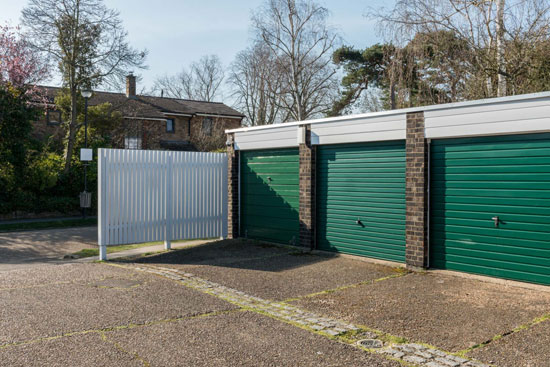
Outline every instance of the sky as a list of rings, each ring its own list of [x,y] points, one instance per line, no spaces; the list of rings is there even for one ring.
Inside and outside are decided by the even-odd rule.
[[[105,5],[119,11],[131,45],[138,49],[147,49],[149,53],[147,59],[148,70],[135,70],[134,73],[142,77],[138,90],[151,88],[156,77],[167,74],[174,75],[205,54],[217,54],[226,68],[239,52],[251,44],[250,19],[252,11],[260,6],[264,0],[104,0]],[[391,6],[395,0],[320,0],[319,3],[328,8],[331,13],[329,23],[340,31],[345,43],[362,49],[381,40],[376,34],[374,22],[365,17],[367,7]],[[8,22],[14,26],[19,24],[21,11],[27,4],[27,0],[0,0],[0,25]],[[54,79],[49,84],[57,84]]]

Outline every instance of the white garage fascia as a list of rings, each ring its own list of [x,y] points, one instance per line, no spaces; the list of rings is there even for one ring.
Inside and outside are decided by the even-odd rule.
[[[500,135],[522,134],[542,132],[550,132],[550,94],[542,93],[529,98],[518,98],[506,97],[493,100],[489,103],[473,105],[473,104],[451,108],[431,109],[424,112],[426,138],[431,139]]]
[[[402,140],[406,139],[406,117],[408,113],[424,112],[425,126],[425,137],[429,139],[534,133],[539,132],[550,132],[550,92],[538,93],[445,104],[327,118],[227,130],[226,133],[235,134],[235,150],[248,150],[297,147],[303,138],[303,125],[311,125],[311,144],[319,145],[379,141]]]

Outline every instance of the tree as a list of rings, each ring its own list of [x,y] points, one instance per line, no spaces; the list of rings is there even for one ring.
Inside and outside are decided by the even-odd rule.
[[[217,117],[211,118],[207,117],[203,118],[202,122],[197,124],[193,124],[191,136],[191,142],[194,148],[199,151],[222,152],[226,152],[226,144],[227,136],[225,133],[226,120]]]
[[[269,49],[265,44],[256,42],[253,46],[237,54],[236,58],[231,67],[230,71],[229,82],[234,90],[233,95],[236,99],[236,107],[245,114],[246,118],[245,123],[251,126],[271,124],[278,122],[285,121],[288,117],[283,113],[279,99],[282,83],[281,74],[277,72],[277,63]]]
[[[336,116],[341,115],[344,110],[354,105],[368,88],[381,88],[383,78],[387,68],[385,56],[386,52],[386,46],[380,44],[376,44],[364,50],[358,50],[349,46],[344,46],[336,50],[333,55],[333,60],[336,65],[342,67],[345,74],[342,80],[341,84],[344,89],[340,98],[335,101],[328,116]]]
[[[371,10],[369,14],[378,19],[381,28],[392,41],[400,45],[410,41],[417,33],[434,34],[443,31],[451,32],[459,39],[466,41],[473,56],[470,72],[470,86],[477,86],[477,90],[470,90],[470,95],[474,95],[478,98],[495,96],[495,86],[499,96],[515,93],[517,86],[510,87],[508,81],[516,78],[515,73],[524,73],[531,65],[531,50],[536,49],[537,45],[547,40],[550,27],[550,5],[547,0],[488,0],[484,1],[462,0],[398,0],[392,9]]]
[[[16,29],[5,26],[0,28],[0,182],[0,212],[6,212],[18,208],[17,204],[23,200],[21,186],[25,181],[25,176],[27,172],[27,152],[30,141],[29,135],[32,128],[32,123],[38,116],[38,111],[30,103],[35,90],[30,84],[42,80],[47,74],[47,69],[39,56],[32,51]]]
[[[279,91],[280,97],[277,101],[282,109],[289,113],[289,119],[304,120],[329,112],[337,86],[335,77],[336,69],[332,64],[331,55],[339,39],[337,34],[327,23],[329,13],[327,9],[310,0],[266,0],[264,6],[254,13],[252,18],[253,28],[257,41],[263,43],[269,48],[276,63],[276,69],[283,83]]]
[[[0,83],[5,85],[9,84],[15,88],[29,90],[31,86],[45,79],[48,75],[48,68],[44,61],[29,45],[21,35],[18,28],[14,28],[7,26],[0,26]]]
[[[351,47],[343,47],[337,50],[333,56],[335,63],[343,68],[344,76],[342,80],[343,92],[341,98],[334,103],[331,113],[337,115],[354,107],[365,107],[365,102],[374,109],[378,109],[382,106],[389,109],[453,102],[469,99],[471,88],[469,82],[472,66],[472,53],[466,41],[449,31],[440,31],[433,33],[417,33],[413,39],[402,47],[389,44],[377,44],[360,51]]]
[[[32,128],[31,121],[35,120],[38,116],[36,109],[31,107],[29,103],[29,97],[22,89],[17,89],[12,86],[4,85],[0,87],[0,163],[0,193],[9,197],[18,191],[18,184],[24,182],[26,170],[26,159],[30,133]]]
[[[152,94],[161,95],[159,96],[183,99],[195,99],[192,76],[187,70],[183,69],[181,72],[175,75],[166,75],[156,78],[152,90]]]
[[[224,79],[225,75],[223,66],[218,56],[214,55],[202,56],[200,60],[191,64],[190,71],[184,69],[178,74],[171,76],[167,75],[157,78],[154,84],[153,93],[175,98],[189,99],[213,102],[219,95],[219,89]]]
[[[109,101],[104,103],[95,105],[88,107],[88,124],[90,141],[92,137],[95,134],[102,138],[110,136],[115,129],[123,125],[123,116],[121,112],[116,110]],[[71,108],[71,97],[68,89],[61,89],[55,97],[55,101],[56,109],[62,112],[62,120],[64,121],[70,118]],[[77,95],[77,110],[79,111],[77,117],[77,123],[84,124],[84,106],[85,102],[83,97],[81,95]]]
[[[65,163],[64,167],[65,173],[70,169],[76,134],[83,125],[77,122],[77,100],[80,89],[95,87],[102,84],[117,86],[130,68],[143,68],[146,52],[133,49],[127,42],[127,33],[123,28],[118,11],[106,8],[102,0],[29,0],[29,5],[22,11],[22,20],[26,27],[28,38],[33,47],[48,57],[50,62],[57,64],[65,87],[69,90],[71,102],[70,118],[66,124],[66,139],[64,153]]]

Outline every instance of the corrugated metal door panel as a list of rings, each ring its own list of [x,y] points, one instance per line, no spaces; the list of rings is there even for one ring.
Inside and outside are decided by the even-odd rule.
[[[399,262],[405,262],[405,142],[390,142],[318,146],[317,159],[317,233],[318,249],[340,252]]]
[[[250,238],[283,244],[298,243],[299,237],[299,157],[297,149],[275,149],[277,150],[241,151],[241,234]]]
[[[546,284],[550,284],[550,134],[521,135],[460,139],[434,140],[431,147],[431,267],[441,268],[482,274],[510,279]],[[499,226],[495,227],[492,217],[500,218]]]

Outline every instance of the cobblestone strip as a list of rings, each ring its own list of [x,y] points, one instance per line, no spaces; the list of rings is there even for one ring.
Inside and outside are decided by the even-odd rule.
[[[489,365],[459,357],[454,355],[448,354],[442,351],[422,345],[413,343],[409,343],[407,344],[395,344],[376,351],[377,353],[389,355],[395,359],[399,359],[412,364],[429,367],[489,367]]]
[[[303,327],[331,337],[341,337],[348,343],[350,339],[344,338],[344,334],[361,331],[360,327],[338,320],[322,317],[316,314],[305,311],[297,307],[280,302],[276,302],[249,295],[241,291],[218,284],[175,269],[156,266],[134,266],[135,270],[156,274],[179,282],[186,286],[218,297],[241,307],[253,310],[287,322],[299,325]],[[489,365],[470,360],[446,353],[437,349],[414,343],[385,343],[381,349],[367,349],[371,352],[382,354],[392,359],[403,361],[407,364],[429,367],[490,367]],[[370,333],[372,337],[376,337],[375,333]]]

